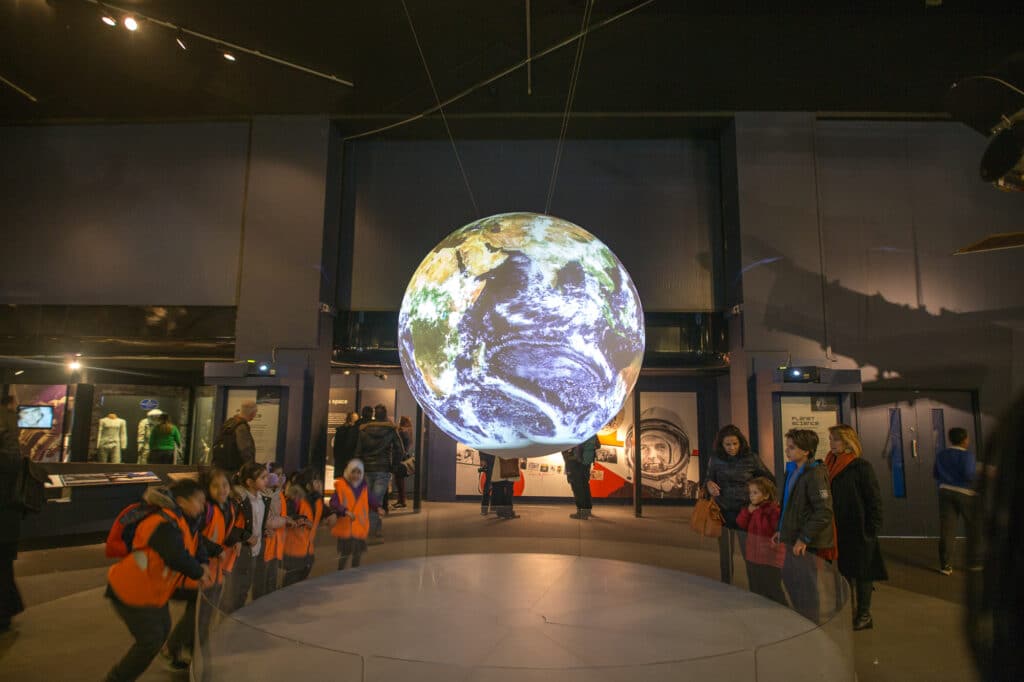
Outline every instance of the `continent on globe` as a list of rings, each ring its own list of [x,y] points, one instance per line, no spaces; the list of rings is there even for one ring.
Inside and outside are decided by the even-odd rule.
[[[578,444],[604,427],[618,412],[639,376],[645,345],[643,309],[630,276],[609,248],[586,230],[565,220],[531,213],[507,213],[480,219],[450,234],[423,259],[405,291],[399,318],[399,347],[404,376],[420,406],[440,429],[458,441],[501,457],[536,457]]]

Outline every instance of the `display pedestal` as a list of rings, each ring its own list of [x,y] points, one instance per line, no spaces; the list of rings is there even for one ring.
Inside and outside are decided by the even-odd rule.
[[[271,680],[279,673],[359,680],[589,680],[799,680],[824,673],[832,680],[853,679],[852,666],[842,642],[794,612],[750,592],[677,571],[619,561],[550,554],[467,554],[411,559],[338,572],[276,592],[225,618],[212,634],[202,664],[215,680],[244,680],[254,668]],[[849,631],[848,607],[836,615]],[[335,557],[320,556],[317,561],[335,561]]]

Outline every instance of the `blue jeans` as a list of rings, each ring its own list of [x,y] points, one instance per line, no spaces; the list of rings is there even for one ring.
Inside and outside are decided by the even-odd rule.
[[[387,472],[366,472],[366,476],[370,495],[376,498],[382,507],[386,506],[386,500],[391,474]],[[382,531],[382,522],[380,516],[375,510],[371,509],[370,514],[370,530],[372,535],[379,535]]]

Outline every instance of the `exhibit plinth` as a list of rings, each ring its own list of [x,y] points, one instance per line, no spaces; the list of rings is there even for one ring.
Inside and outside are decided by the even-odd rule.
[[[280,590],[229,616],[222,617],[199,653],[194,679],[249,680],[254,669],[270,680],[279,675],[314,675],[339,680],[585,680],[659,680],[670,679],[749,680],[853,679],[852,662],[843,636],[759,595],[679,571],[613,560],[551,554],[465,554],[417,558],[339,572]],[[833,614],[849,633],[849,606]]]

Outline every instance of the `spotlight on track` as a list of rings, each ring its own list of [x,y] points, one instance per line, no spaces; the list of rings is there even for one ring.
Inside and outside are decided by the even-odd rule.
[[[223,55],[224,59],[230,62],[235,62],[236,60],[235,56],[232,53],[228,52],[224,52]]]
[[[184,51],[188,49],[180,33],[176,38],[176,42],[180,49]]]
[[[126,16],[123,21],[123,24],[126,29],[132,32],[138,30],[139,26],[138,21],[134,17],[130,16]]]
[[[101,21],[105,24],[110,27],[116,27],[117,23],[115,19],[110,16],[105,14],[101,17]]]

